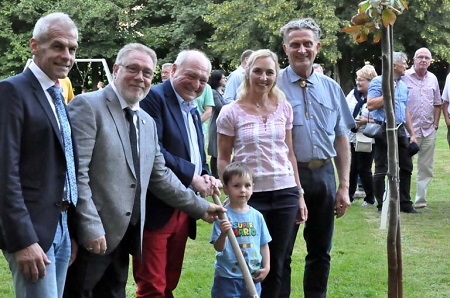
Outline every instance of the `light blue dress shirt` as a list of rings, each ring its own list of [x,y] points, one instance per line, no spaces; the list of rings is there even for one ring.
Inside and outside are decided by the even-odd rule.
[[[353,118],[348,108],[344,94],[340,86],[332,79],[324,75],[314,72],[311,76],[306,79],[307,86],[305,87],[306,101],[308,108],[309,118],[306,117],[305,108],[305,102],[303,96],[303,92],[299,82],[300,78],[289,65],[286,69],[281,70],[278,79],[277,84],[285,94],[293,109],[294,117],[292,133],[294,152],[298,162],[308,162],[314,159],[324,159],[336,157],[336,152],[334,147],[334,143],[336,136],[347,135],[348,127],[355,124]],[[347,123],[343,120],[343,115],[352,120]]]
[[[245,76],[245,69],[241,66],[240,66],[228,76],[227,82],[225,87],[224,96],[224,100],[226,104],[228,104],[235,100],[236,100],[237,95],[237,91],[240,85],[243,81]]]

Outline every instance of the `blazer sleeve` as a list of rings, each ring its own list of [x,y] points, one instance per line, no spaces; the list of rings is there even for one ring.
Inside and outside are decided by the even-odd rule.
[[[0,188],[0,248],[10,252],[14,252],[40,241],[35,230],[23,196],[23,181],[21,180],[19,168],[21,161],[21,141],[24,123],[23,114],[23,106],[17,89],[9,82],[0,82]],[[37,184],[30,180],[27,184],[30,191],[37,192]]]
[[[162,200],[171,207],[179,209],[185,212],[191,217],[198,220],[207,210],[209,203],[204,199],[195,195],[194,191],[184,186],[173,172],[165,166],[165,160],[158,146],[157,146],[152,170],[150,179],[149,188],[154,195],[159,198],[163,198]],[[157,141],[157,136],[155,133],[155,145]]]
[[[169,112],[164,99],[159,92],[153,91],[152,88],[146,98],[140,102],[140,107],[150,115],[154,120],[156,124],[158,137],[158,143],[160,147],[160,150],[165,160],[166,166],[172,170],[183,184],[186,187],[190,185],[194,176],[195,170],[195,165],[186,159],[173,154],[164,147],[163,141],[165,133],[169,135],[171,130],[176,129],[173,127],[165,127],[165,123],[167,123],[167,118],[172,116],[168,114]],[[183,146],[183,144],[173,144],[173,146]],[[171,125],[176,125],[175,122]],[[182,150],[180,147],[178,150]]]
[[[96,140],[97,129],[97,124],[94,111],[87,98],[81,95],[79,95],[72,100],[68,105],[68,109],[72,124],[72,131],[77,142],[79,159],[79,164],[77,180],[78,192],[79,196],[76,209],[77,219],[77,234],[79,242],[82,244],[106,234],[96,207],[92,199],[92,191],[90,187],[89,168],[92,155]]]

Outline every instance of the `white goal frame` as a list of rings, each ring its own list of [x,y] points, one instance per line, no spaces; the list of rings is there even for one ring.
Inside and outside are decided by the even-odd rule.
[[[76,57],[75,62],[98,62],[102,63],[103,68],[105,72],[108,82],[109,83],[113,82],[112,81],[112,76],[108,66],[105,59],[101,58],[77,58]],[[25,70],[32,61],[32,59],[28,59],[24,68]]]

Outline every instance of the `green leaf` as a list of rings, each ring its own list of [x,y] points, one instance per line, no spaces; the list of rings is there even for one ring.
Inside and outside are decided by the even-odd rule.
[[[382,21],[384,26],[387,27],[389,26],[387,25],[394,25],[395,22],[397,18],[396,14],[390,9],[388,7],[387,9],[383,9],[382,14]]]

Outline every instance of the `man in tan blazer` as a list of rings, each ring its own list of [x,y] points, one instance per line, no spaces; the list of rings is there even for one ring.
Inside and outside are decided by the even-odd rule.
[[[196,196],[192,190],[186,189],[172,172],[166,166],[158,145],[158,138],[155,123],[149,115],[139,108],[138,102],[148,94],[157,60],[154,51],[143,45],[134,43],[126,45],[119,51],[113,71],[114,81],[102,90],[79,95],[70,102],[69,113],[73,120],[73,132],[78,142],[80,164],[78,174],[78,183],[79,195],[77,213],[77,240],[80,245],[75,262],[69,269],[65,292],[65,297],[124,297],[129,265],[129,253],[140,259],[146,206],[145,197],[148,188],[167,203],[188,213],[192,217],[212,221],[215,216],[215,211],[224,209]],[[210,195],[215,190],[214,181],[208,181],[201,195]],[[138,145],[133,146],[133,131]]]

